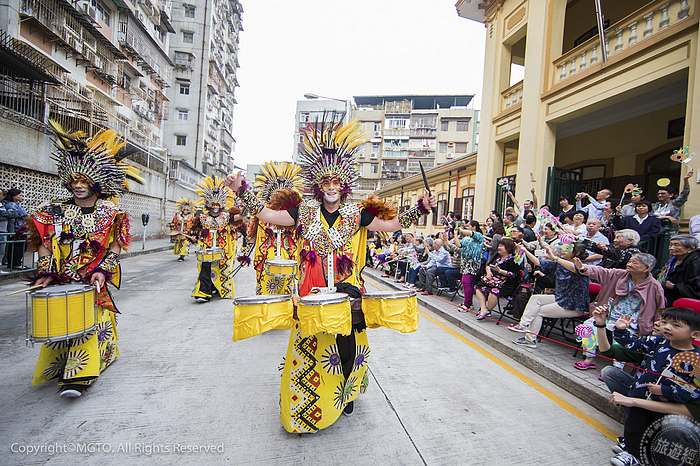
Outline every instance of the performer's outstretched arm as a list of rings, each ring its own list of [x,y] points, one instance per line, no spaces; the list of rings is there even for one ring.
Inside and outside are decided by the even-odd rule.
[[[283,226],[291,226],[295,225],[295,221],[287,211],[278,211],[267,208],[259,199],[246,189],[245,179],[241,170],[235,175],[229,174],[224,181],[224,185],[228,187],[241,198],[252,215],[256,216],[262,221],[271,224]]]
[[[400,214],[396,217],[390,220],[382,220],[375,217],[373,221],[366,227],[372,231],[392,232],[397,231],[403,228],[407,228],[417,222],[420,216],[429,214],[431,207],[437,207],[437,198],[433,195],[428,198],[428,190],[425,188],[424,196],[419,200],[417,205],[410,209]]]

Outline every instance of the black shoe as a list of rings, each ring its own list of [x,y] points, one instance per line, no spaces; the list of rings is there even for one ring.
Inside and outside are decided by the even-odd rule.
[[[62,398],[76,398],[81,396],[84,391],[86,387],[84,385],[70,384],[68,385],[64,385],[62,388],[59,396]]]
[[[184,257],[179,257],[178,260],[180,262],[184,262],[185,258],[184,260]]]
[[[354,401],[349,401],[351,402],[348,402],[343,411],[343,414],[349,417],[350,415],[351,417],[354,413]]]
[[[196,301],[200,303],[205,303],[210,301],[210,298],[208,297],[200,297],[196,298]]]

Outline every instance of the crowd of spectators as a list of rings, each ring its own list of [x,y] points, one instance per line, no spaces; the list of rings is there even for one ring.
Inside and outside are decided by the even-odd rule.
[[[674,303],[683,297],[700,301],[700,214],[691,219],[690,234],[678,234],[681,207],[688,197],[692,169],[683,179],[683,188],[680,194],[671,186],[660,188],[657,194],[658,202],[652,204],[637,185],[623,196],[629,203],[617,202],[611,189],[601,189],[594,195],[579,192],[574,199],[562,195],[556,213],[547,205],[538,206],[536,197],[521,204],[508,192],[513,205],[500,214],[493,210],[484,223],[464,220],[450,213],[443,219],[444,230],[433,238],[408,235],[384,243],[377,238],[374,248],[380,267],[419,292],[430,296],[440,289],[455,294],[461,286],[464,298],[458,310],[474,313],[478,322],[485,322],[503,297],[513,303],[507,311],[516,323],[507,328],[521,334],[513,343],[536,351],[543,319],[570,319],[577,324],[575,331],[583,350],[583,358],[573,365],[580,370],[596,369],[596,353],[616,358],[615,364],[604,368],[601,377],[611,390],[611,402],[624,406],[626,415],[625,434],[614,447],[612,464],[622,466],[639,464],[639,428],[648,426],[660,413],[675,412],[691,417],[700,413],[700,389],[691,385],[678,385],[663,376],[651,383],[641,370],[635,377],[625,370],[622,361],[633,361],[660,373],[667,369],[672,359],[654,356],[658,348],[671,348],[673,354],[684,351],[698,352],[690,337],[700,339],[700,314],[675,310]],[[670,236],[667,264],[658,264],[653,246],[662,229]],[[522,298],[518,309],[516,296]]]

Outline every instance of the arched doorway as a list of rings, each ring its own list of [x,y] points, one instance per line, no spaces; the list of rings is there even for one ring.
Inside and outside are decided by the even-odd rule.
[[[656,193],[659,187],[658,180],[665,178],[670,180],[670,185],[677,188],[680,186],[681,174],[681,164],[670,159],[673,149],[667,149],[649,158],[645,162],[645,170],[647,199],[656,202]]]

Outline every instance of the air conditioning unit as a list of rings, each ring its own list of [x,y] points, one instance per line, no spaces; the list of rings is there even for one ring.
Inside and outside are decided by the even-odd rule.
[[[381,137],[381,131],[374,131],[374,137]]]
[[[358,154],[358,158],[365,158],[365,156],[364,152],[362,152]]]
[[[87,16],[95,22],[97,22],[97,17],[98,19],[97,13],[94,7],[92,6],[87,2],[86,2],[82,4],[84,12]]]
[[[376,159],[377,157],[377,153],[373,152],[371,153],[370,154],[370,158],[372,159]]]
[[[455,158],[454,157],[454,154],[452,153],[447,153],[446,156],[446,158],[451,159]]]

